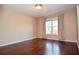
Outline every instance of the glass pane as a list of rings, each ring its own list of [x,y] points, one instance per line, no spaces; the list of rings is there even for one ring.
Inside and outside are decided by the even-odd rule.
[[[47,21],[46,24],[46,34],[51,34],[51,21]]]
[[[53,23],[53,33],[54,35],[58,35],[58,20],[54,20]]]

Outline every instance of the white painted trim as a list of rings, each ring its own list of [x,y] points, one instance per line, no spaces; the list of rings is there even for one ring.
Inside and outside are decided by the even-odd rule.
[[[58,40],[58,39],[56,39],[57,41],[73,42],[73,43],[77,43],[77,41],[76,40],[72,41],[72,40]],[[45,38],[46,39],[54,40],[52,38]],[[54,39],[55,40],[55,39]]]
[[[77,41],[77,44],[79,50],[79,41]]]
[[[67,40],[59,40],[61,41],[70,42],[77,43],[77,41]]]
[[[79,45],[77,45],[78,47],[79,50]]]
[[[29,38],[22,40],[14,42],[12,42],[0,45],[0,47],[9,45],[19,43],[25,41],[32,40],[36,38],[37,37],[31,37],[33,38]],[[57,40],[60,41],[71,42],[78,43],[76,41],[64,40]],[[52,40],[51,38],[50,40]],[[79,46],[78,47],[79,49]]]
[[[0,45],[0,47],[9,45],[19,43],[25,41],[32,40],[36,38],[37,37],[31,37],[33,38],[29,38],[21,40],[15,42],[11,42],[4,44]]]

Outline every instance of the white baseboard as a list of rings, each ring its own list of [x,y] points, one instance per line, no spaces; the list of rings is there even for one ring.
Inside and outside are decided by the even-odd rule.
[[[78,50],[79,48],[79,44],[77,44]]]
[[[32,40],[36,38],[37,37],[33,37],[29,38],[17,41],[13,42],[10,42],[5,44],[1,44],[0,47],[9,45],[19,43],[25,41]]]
[[[77,41],[77,44],[79,50],[79,41]]]
[[[29,38],[17,41],[13,42],[10,42],[5,44],[1,44],[0,47],[9,45],[19,43],[25,41],[32,40],[36,38],[37,37],[33,37]],[[57,40],[60,41],[71,42],[78,43],[76,41],[64,40]],[[52,40],[51,38],[50,40]],[[78,47],[79,47],[79,46],[78,45]]]
[[[77,41],[75,40],[71,41],[73,40],[60,40],[56,39],[57,41],[61,41],[70,42],[77,43]],[[48,39],[52,40],[52,38],[46,38],[44,39]],[[54,38],[53,40],[55,40]]]
[[[59,40],[61,41],[70,42],[77,43],[77,41],[65,40]]]

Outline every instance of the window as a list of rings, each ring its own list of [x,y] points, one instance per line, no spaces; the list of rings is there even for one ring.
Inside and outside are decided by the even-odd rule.
[[[58,18],[56,17],[54,18],[53,18],[50,20],[46,21],[46,34],[49,34],[58,35]]]

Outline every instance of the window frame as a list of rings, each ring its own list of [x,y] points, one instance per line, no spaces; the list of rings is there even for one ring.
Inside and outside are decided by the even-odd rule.
[[[56,36],[57,35],[58,37],[59,32],[57,31],[58,34],[54,34],[53,31],[53,21],[57,20],[58,21],[58,17],[53,17],[55,18],[51,18],[47,20],[46,19],[45,26],[45,34],[48,35],[55,35]],[[51,33],[49,34],[46,33],[46,23],[47,21],[51,21]],[[53,19],[56,18],[57,18],[57,19]],[[58,22],[58,23],[59,23],[60,22]]]

